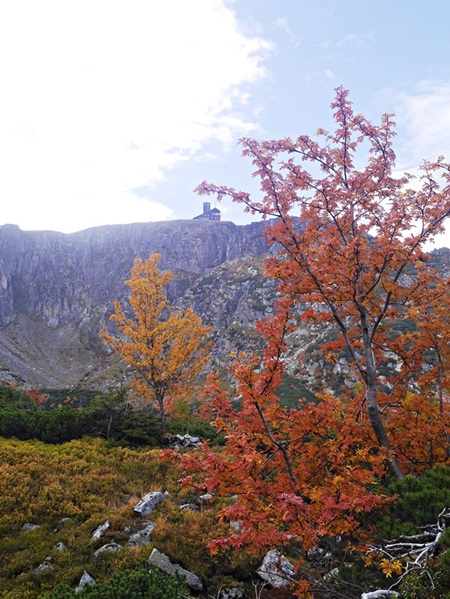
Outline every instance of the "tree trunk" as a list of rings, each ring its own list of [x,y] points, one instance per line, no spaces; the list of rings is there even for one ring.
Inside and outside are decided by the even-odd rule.
[[[373,430],[379,445],[383,447],[387,450],[390,470],[393,475],[394,476],[399,479],[403,479],[404,475],[392,453],[388,437],[381,417],[376,399],[376,386],[368,382],[366,385],[366,393],[365,395],[366,411]]]
[[[110,437],[110,433],[113,419],[113,415],[111,413],[109,419],[107,426],[106,438],[108,441]]]
[[[365,397],[366,411],[377,440],[380,446],[384,447],[387,451],[390,469],[393,476],[399,479],[403,479],[404,475],[399,466],[393,454],[385,427],[381,417],[377,401],[377,375],[376,366],[369,335],[365,320],[365,315],[361,318],[362,324],[363,341],[365,362],[365,382],[366,388]]]
[[[437,351],[439,365],[438,374],[438,392],[439,404],[440,416],[443,423],[444,421],[444,399],[443,392],[444,370],[442,360],[439,352]],[[448,432],[446,435],[446,448],[447,458],[450,458],[450,435]]]
[[[159,408],[159,420],[161,421],[162,425],[162,429],[163,433],[166,433],[167,428],[166,423],[166,419],[164,405],[164,395],[161,395],[157,394],[156,398]]]

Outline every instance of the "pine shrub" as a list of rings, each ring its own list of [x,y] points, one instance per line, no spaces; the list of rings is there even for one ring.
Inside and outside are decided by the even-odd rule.
[[[176,599],[187,598],[189,594],[182,579],[176,576],[171,576],[157,568],[150,570],[142,566],[138,569],[127,570],[114,574],[110,579],[102,583],[91,585],[86,585],[78,592],[66,585],[57,586],[51,595],[42,595],[39,599],[166,599]]]

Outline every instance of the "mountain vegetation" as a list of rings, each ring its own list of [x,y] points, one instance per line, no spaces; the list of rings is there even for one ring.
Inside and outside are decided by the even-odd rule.
[[[203,183],[199,193],[231,198],[263,217],[268,249],[233,256],[229,249],[209,267],[197,251],[171,272],[159,251],[127,263],[128,296],[121,289],[108,324],[104,303],[93,321],[86,318],[99,291],[83,294],[84,309],[65,300],[50,316],[48,300],[35,304],[33,318],[67,334],[70,317],[77,317],[76,340],[104,356],[95,369],[103,377],[78,379],[78,387],[63,391],[12,380],[0,387],[0,531],[0,595],[9,599],[41,599],[202,596],[223,599],[433,598],[450,598],[450,538],[446,528],[450,518],[449,339],[449,269],[445,250],[429,256],[423,246],[438,234],[450,212],[450,166],[441,159],[424,163],[420,179],[395,174],[394,125],[388,114],[377,127],[354,111],[346,90],[338,88],[333,106],[336,131],[274,141],[242,140],[245,156],[250,157],[261,184],[261,199],[231,188]],[[15,279],[4,276],[5,319],[3,349],[17,342],[16,310],[26,320],[31,304]],[[259,247],[247,231],[229,229],[244,248]],[[189,230],[207,234],[208,246],[219,238],[197,223]],[[87,341],[102,328],[101,339],[115,350],[111,356],[101,341]],[[93,380],[103,381],[103,387],[94,389]],[[191,228],[176,224],[179,234]]]
[[[212,330],[202,325],[201,319],[190,309],[173,311],[163,290],[172,277],[171,273],[162,273],[156,266],[162,256],[154,254],[144,262],[137,259],[131,271],[131,279],[125,282],[131,288],[129,302],[133,311],[133,320],[125,315],[120,302],[114,304],[115,312],[111,317],[121,334],[121,337],[113,337],[104,330],[102,336],[123,358],[139,376],[130,381],[136,392],[151,404],[155,402],[158,406],[160,422],[166,421],[166,404],[184,396],[189,396],[195,380],[205,369],[210,359],[208,352],[212,344],[205,339]]]

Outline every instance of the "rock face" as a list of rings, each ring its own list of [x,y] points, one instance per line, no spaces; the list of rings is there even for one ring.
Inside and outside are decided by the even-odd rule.
[[[276,295],[276,284],[263,276],[264,259],[270,250],[264,237],[265,221],[243,226],[224,221],[186,220],[97,227],[69,235],[49,231],[25,232],[13,225],[0,226],[0,382],[16,380],[41,387],[58,388],[86,388],[103,389],[109,385],[108,370],[112,360],[99,336],[101,328],[111,325],[109,318],[116,300],[125,305],[129,290],[125,283],[136,258],[146,259],[153,253],[161,253],[160,269],[172,271],[174,277],[165,290],[175,309],[191,307],[214,332],[213,339],[216,343],[215,358],[219,365],[232,351],[257,348],[261,340],[255,333],[255,323],[272,313]],[[306,339],[306,330],[304,326],[296,331],[292,343],[292,354],[286,364],[287,370],[294,372],[298,363],[297,351],[315,339]],[[442,274],[450,273],[450,250],[443,248],[432,252],[431,262]],[[306,367],[314,370],[314,356]]]
[[[173,271],[174,278],[167,288],[167,294],[171,302],[178,300],[201,279],[223,264],[248,256],[254,259],[268,251],[262,234],[265,225],[261,222],[244,226],[222,221],[187,220],[98,227],[68,235],[51,231],[25,232],[13,225],[0,226],[0,372],[16,375],[30,384],[49,387],[65,387],[81,385],[101,366],[105,351],[99,339],[99,330],[107,324],[115,300],[124,300],[130,290],[124,283],[136,258],[146,259],[154,252],[161,253],[160,269]],[[229,302],[236,302],[236,292]]]

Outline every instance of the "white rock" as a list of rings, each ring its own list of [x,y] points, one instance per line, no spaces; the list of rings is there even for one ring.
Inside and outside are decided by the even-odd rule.
[[[114,542],[113,542],[106,544],[101,547],[94,553],[94,557],[98,557],[101,553],[107,552],[112,553],[117,553],[117,552],[121,547],[120,545]]]
[[[289,585],[295,572],[294,566],[292,564],[288,559],[279,552],[275,550],[270,550],[265,556],[261,565],[257,572],[260,577],[273,587],[280,588]]]
[[[91,585],[95,584],[95,579],[86,572],[88,571],[84,571],[83,574],[80,579],[79,585],[75,588],[75,592],[78,592],[82,590],[84,586],[89,585],[87,584]]]
[[[244,586],[241,582],[240,586],[228,588],[229,589],[220,589],[219,593],[218,594],[219,599],[242,599],[244,596]]]
[[[22,531],[26,532],[35,530],[41,527],[38,525],[30,523],[25,523],[22,527]]]
[[[187,586],[191,589],[197,591],[201,591],[204,587],[203,583],[197,575],[183,568],[177,564],[173,564],[170,560],[169,557],[155,549],[154,548],[149,558],[149,565],[158,567],[162,570],[171,575],[177,573],[184,578]]]
[[[206,503],[212,500],[213,499],[213,495],[209,493],[199,496],[199,500],[202,502]]]
[[[128,541],[127,546],[132,546],[143,545],[149,543],[151,539],[151,535],[155,527],[155,523],[151,522],[149,524],[139,531],[135,533],[130,536]]]
[[[144,517],[151,513],[156,507],[165,497],[163,493],[159,492],[151,492],[146,495],[143,498],[134,508],[134,511]]]
[[[99,539],[103,534],[110,526],[110,525],[109,521],[106,521],[106,522],[98,527],[93,533],[91,538],[94,539]]]

